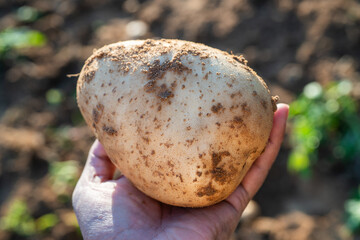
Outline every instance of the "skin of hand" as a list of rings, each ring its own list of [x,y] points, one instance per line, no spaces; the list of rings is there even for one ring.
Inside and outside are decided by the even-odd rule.
[[[197,239],[201,240],[218,239],[229,239],[236,227],[245,208],[263,183],[278,153],[283,139],[289,107],[285,104],[278,104],[278,109],[275,113],[273,126],[267,146],[264,152],[254,163],[242,182],[232,194],[225,200],[212,206],[204,208],[183,208],[167,205],[157,201],[145,195],[134,187],[123,175],[119,179],[113,180],[115,168],[107,156],[101,144],[97,140],[92,146],[84,169],[73,194],[73,205],[84,239],[180,239]]]

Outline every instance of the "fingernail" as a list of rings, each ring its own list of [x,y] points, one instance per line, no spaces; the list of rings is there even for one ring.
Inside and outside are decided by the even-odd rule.
[[[101,176],[95,175],[93,178],[93,182],[96,183],[101,183],[102,181],[103,180],[99,177]]]

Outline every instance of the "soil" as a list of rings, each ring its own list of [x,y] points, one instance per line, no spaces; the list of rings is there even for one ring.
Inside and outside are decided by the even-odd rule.
[[[356,0],[253,0],[183,0],[125,0],[121,1],[109,0],[100,1],[90,0],[20,0],[14,1],[0,0],[0,29],[23,26],[43,32],[47,39],[46,45],[39,48],[26,48],[8,51],[0,57],[0,216],[6,215],[10,205],[16,198],[27,202],[30,215],[35,219],[48,213],[55,213],[60,219],[54,227],[30,237],[22,236],[14,232],[0,230],[0,239],[81,239],[74,222],[70,198],[74,185],[67,186],[60,196],[56,195],[49,172],[54,163],[75,160],[78,164],[78,177],[94,138],[82,119],[76,104],[76,86],[77,76],[87,58],[96,50],[104,45],[123,40],[155,38],[174,38],[195,41],[239,55],[243,55],[249,64],[267,83],[272,94],[280,96],[280,102],[290,103],[308,82],[315,81],[324,84],[334,80],[348,79],[356,84],[355,97],[360,98],[360,35],[360,3]],[[304,179],[288,173],[286,164],[290,148],[285,140],[279,156],[264,185],[255,198],[257,208],[250,210],[252,217],[242,219],[232,239],[360,239],[358,235],[353,237],[344,226],[343,206],[353,185],[344,169],[331,169],[318,167],[311,178]],[[18,9],[23,6],[30,6],[38,10],[36,20],[26,21],[19,19]],[[51,103],[49,90],[55,90],[62,95],[57,103]]]

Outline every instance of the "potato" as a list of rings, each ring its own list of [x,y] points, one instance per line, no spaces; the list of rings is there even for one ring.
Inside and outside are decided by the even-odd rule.
[[[223,200],[235,190],[254,161],[263,151],[267,143],[273,122],[273,113],[276,109],[275,98],[271,96],[265,82],[248,66],[245,59],[204,45],[185,41],[161,39],[163,40],[128,41],[108,45],[96,51],[86,62],[79,77],[77,88],[77,101],[85,120],[104,147],[109,157],[119,170],[141,191],[147,195],[164,203],[184,207],[202,207],[211,205]]]

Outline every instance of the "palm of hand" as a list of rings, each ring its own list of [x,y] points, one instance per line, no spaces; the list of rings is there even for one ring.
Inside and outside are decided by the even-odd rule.
[[[214,236],[219,235],[219,233],[229,235],[236,226],[236,220],[239,216],[239,212],[228,202],[223,202],[212,207],[200,209],[182,208],[172,206],[161,203],[148,197],[136,189],[124,176],[119,179],[100,183],[92,183],[78,192],[83,195],[81,203],[74,202],[76,208],[76,204],[85,204],[92,207],[83,209],[78,213],[83,216],[83,222],[79,222],[85,239],[176,239],[181,236],[184,239],[210,239]],[[248,199],[244,190],[244,202]],[[98,216],[95,218],[86,218],[86,216]],[[81,225],[90,226],[92,228],[84,227]],[[219,221],[220,217],[225,219]]]
[[[84,239],[227,239],[234,230],[243,211],[249,201],[261,186],[279,150],[283,136],[288,110],[286,105],[279,105],[279,109],[275,114],[273,128],[268,145],[264,153],[254,164],[238,188],[225,200],[211,207],[194,209],[190,208],[180,208],[164,204],[148,197],[138,190],[123,176],[116,180],[111,180],[114,173],[115,168],[110,161],[100,143],[96,142],[90,151],[89,157],[83,173],[74,191],[73,200],[74,207]]]

